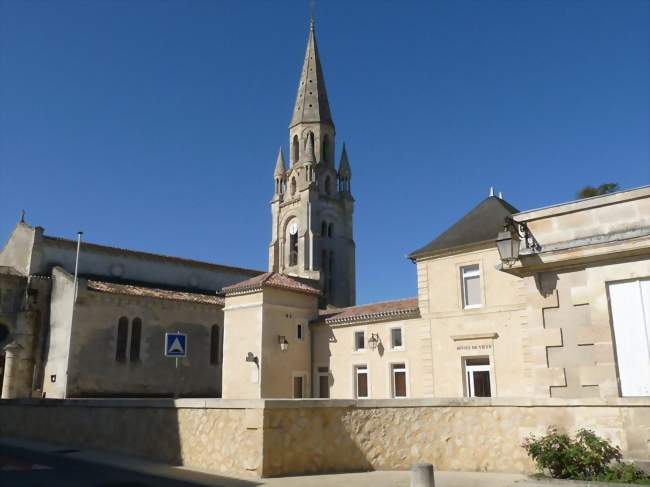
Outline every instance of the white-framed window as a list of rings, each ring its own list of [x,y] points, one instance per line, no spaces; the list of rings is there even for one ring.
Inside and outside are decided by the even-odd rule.
[[[367,365],[356,365],[354,368],[355,392],[355,398],[369,398],[369,378]]]
[[[404,349],[403,335],[403,331],[401,327],[394,327],[390,329],[390,343],[391,349],[400,350]]]
[[[475,264],[461,267],[461,282],[463,302],[463,307],[467,309],[482,307],[480,274],[480,269],[478,264]]]
[[[488,357],[473,357],[464,359],[465,387],[466,397],[491,397],[491,386],[490,373],[491,369]]]
[[[319,398],[330,398],[329,389],[329,368],[326,366],[319,366],[317,369],[317,379],[318,389],[317,393]]]
[[[407,397],[407,378],[406,367],[405,363],[395,363],[391,365],[391,389],[392,397],[396,398],[400,398]]]
[[[619,282],[608,283],[608,293],[614,339],[619,387],[621,396],[650,396],[650,279],[643,279]]]
[[[302,373],[295,373],[295,371],[292,375],[292,386],[293,398],[305,398],[305,387],[306,379],[305,381],[306,374]]]
[[[297,324],[296,330],[296,334],[297,340],[303,340],[304,338],[304,334],[303,325],[301,324]]]
[[[354,350],[357,351],[361,351],[365,349],[365,332],[363,331],[356,331],[354,334]]]

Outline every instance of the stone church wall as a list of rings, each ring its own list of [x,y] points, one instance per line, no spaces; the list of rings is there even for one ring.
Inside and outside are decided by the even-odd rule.
[[[482,399],[364,400],[178,400],[88,400],[42,401],[14,400],[0,401],[0,435],[48,442],[77,447],[114,451],[196,468],[213,470],[218,474],[252,477],[334,472],[404,469],[417,462],[432,462],[438,470],[533,472],[533,465],[520,445],[523,439],[531,433],[542,433],[551,424],[572,433],[579,427],[591,428],[621,447],[627,460],[650,461],[650,402],[649,398],[563,400],[559,399]],[[96,428],[97,424],[111,425],[106,428]]]

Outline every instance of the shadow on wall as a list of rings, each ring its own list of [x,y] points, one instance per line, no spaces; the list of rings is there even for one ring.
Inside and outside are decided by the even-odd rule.
[[[241,477],[258,477],[261,472],[261,434],[245,427],[246,413],[243,409],[176,408],[172,400],[51,400],[13,400],[0,402],[0,436],[11,437],[57,444],[67,447],[108,451],[165,463],[199,468]],[[260,485],[252,482],[241,482],[241,486]]]

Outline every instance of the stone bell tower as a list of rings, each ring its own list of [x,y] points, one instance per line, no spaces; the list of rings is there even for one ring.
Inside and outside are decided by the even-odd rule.
[[[313,18],[310,23],[309,37],[294,108],[289,128],[289,168],[286,167],[282,147],[278,153],[274,175],[275,189],[271,204],[273,224],[269,256],[269,270],[293,276],[318,280],[323,294],[322,304],[343,307],[355,304],[355,248],[352,219],[354,200],[350,190],[351,171],[346,150],[343,145],[338,171],[335,165],[335,129],[328,101],[323,73],[316,42]]]

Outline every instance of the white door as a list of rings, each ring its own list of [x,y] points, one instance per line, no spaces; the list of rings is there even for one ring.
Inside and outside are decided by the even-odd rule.
[[[650,280],[635,281],[619,283],[609,285],[609,294],[617,356],[618,369],[621,392],[621,396],[650,396]]]

